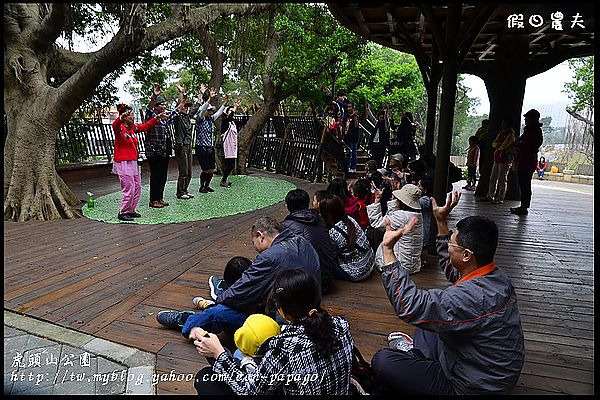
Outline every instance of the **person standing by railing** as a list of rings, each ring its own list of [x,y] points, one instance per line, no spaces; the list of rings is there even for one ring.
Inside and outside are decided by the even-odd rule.
[[[228,99],[227,95],[225,102],[213,116],[215,107],[210,104],[210,100],[217,95],[217,90],[211,87],[208,98],[199,110],[195,117],[196,121],[196,156],[202,169],[200,180],[200,184],[199,193],[215,192],[209,185],[215,170],[216,164],[214,141],[215,122],[221,115],[224,111]]]
[[[133,219],[142,216],[135,211],[141,194],[141,179],[140,168],[138,164],[138,141],[137,132],[147,132],[154,127],[159,121],[168,118],[164,112],[150,119],[145,124],[134,124],[134,116],[132,108],[124,104],[119,104],[117,108],[119,115],[112,124],[112,126],[115,136],[113,166],[113,172],[119,176],[122,192],[122,200],[120,209],[118,215],[118,219],[124,221],[133,221]]]
[[[357,155],[359,136],[359,117],[355,107],[354,103],[350,102],[347,107],[347,115],[344,127],[344,140],[350,149],[347,159],[348,171],[350,173],[356,173]]]
[[[207,88],[202,85],[200,89],[200,94],[194,105],[185,99],[185,87],[178,82],[176,85],[179,91],[178,99],[180,103],[184,104],[180,114],[174,118],[175,143],[174,147],[175,151],[175,157],[177,161],[179,175],[177,185],[176,197],[179,199],[189,199],[195,197],[187,191],[192,177],[192,150],[191,146],[192,140],[192,134],[191,115],[195,115],[199,108],[202,94]]]
[[[223,154],[225,162],[222,179],[221,180],[220,186],[225,187],[231,187],[231,182],[226,181],[235,167],[238,150],[238,129],[234,117],[235,113],[241,102],[239,99],[232,108],[228,109],[222,119],[221,139],[223,146]]]
[[[175,110],[170,111],[167,118],[161,121],[152,128],[145,137],[145,147],[146,155],[150,168],[150,199],[149,206],[155,208],[161,208],[170,204],[164,200],[164,190],[167,179],[168,167],[172,150],[172,144],[171,133],[168,125],[173,122],[174,117],[180,114],[179,110],[183,107],[183,103],[180,103]],[[166,111],[166,101],[164,97],[160,96],[161,90],[159,84],[154,84],[153,93],[146,110],[145,117],[146,121]]]
[[[370,108],[370,105],[367,101],[366,105],[367,119],[375,126],[369,140],[369,147],[371,151],[372,158],[376,161],[378,166],[382,166],[386,148],[389,144],[389,127],[390,127],[387,110],[379,112],[376,119]]]

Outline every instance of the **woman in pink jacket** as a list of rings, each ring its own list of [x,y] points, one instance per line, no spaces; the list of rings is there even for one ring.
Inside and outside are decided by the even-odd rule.
[[[115,136],[113,164],[113,172],[119,176],[122,192],[122,198],[121,207],[118,215],[118,219],[124,221],[133,221],[133,218],[142,216],[135,211],[141,192],[141,176],[140,169],[138,165],[138,152],[137,148],[139,139],[136,133],[148,131],[159,121],[157,120],[167,118],[166,114],[162,113],[143,124],[134,124],[134,117],[132,108],[124,104],[119,104],[117,108],[119,116],[112,125]]]

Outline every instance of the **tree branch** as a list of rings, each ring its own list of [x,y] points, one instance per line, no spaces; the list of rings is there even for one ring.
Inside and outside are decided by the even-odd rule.
[[[75,73],[98,52],[90,53],[83,53],[75,52],[59,47],[54,47],[49,56],[48,71],[48,76],[58,78],[67,78]]]
[[[87,95],[92,92],[105,75],[120,67],[144,51],[150,50],[170,40],[201,29],[205,29],[221,15],[252,13],[272,8],[273,4],[234,4],[214,3],[203,7],[191,10],[189,19],[185,20],[179,19],[177,15],[171,16],[162,22],[146,28],[144,23],[145,13],[145,6],[138,4],[132,4],[125,7],[126,11],[121,19],[121,26],[114,38],[100,50],[92,54],[82,67],[59,87],[57,100],[64,105],[63,112],[69,115],[76,109]]]
[[[50,13],[46,15],[39,25],[32,31],[29,37],[29,42],[35,50],[46,50],[60,35],[64,26],[67,12],[69,7],[69,3],[52,3]]]
[[[567,107],[566,110],[568,113],[576,119],[583,122],[588,125],[592,126],[593,128],[594,124],[594,121],[586,118],[582,116],[573,110]]]

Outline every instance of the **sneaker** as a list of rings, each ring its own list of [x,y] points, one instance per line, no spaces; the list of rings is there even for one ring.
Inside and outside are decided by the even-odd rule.
[[[527,215],[528,213],[528,212],[527,208],[517,207],[516,208],[512,208],[511,207],[510,212],[517,215]]]
[[[126,214],[133,218],[137,218],[141,217],[141,214],[140,214],[136,212],[130,212],[126,213]]]
[[[213,189],[208,186],[206,188],[207,192],[214,192],[214,189]]]
[[[161,202],[157,201],[156,201],[148,203],[150,204],[148,205],[153,208],[163,208],[164,206]]]
[[[229,185],[225,182],[220,182],[219,186],[220,185],[221,187],[225,187],[227,188],[231,186]]]
[[[388,335],[388,347],[392,349],[404,351],[410,351],[413,347],[413,340],[408,334],[401,332],[393,332]]]
[[[187,192],[185,193],[190,199],[193,198],[195,197],[191,194]]]
[[[159,201],[163,206],[169,206],[169,203],[165,201],[162,199]]]
[[[206,299],[202,297],[195,297],[192,301],[195,307],[200,310],[203,310],[215,304],[215,302],[211,300]]]
[[[183,194],[179,196],[176,197],[179,199],[190,199],[190,198],[187,194]]]
[[[210,289],[210,294],[213,299],[216,300],[219,294],[223,293],[227,288],[227,285],[223,278],[214,275],[210,277],[208,281]]]
[[[495,204],[503,204],[503,201],[501,200],[493,200],[492,203]]]
[[[161,311],[156,314],[156,318],[159,323],[164,326],[168,328],[174,328],[174,329],[183,327],[188,317],[196,313],[193,311],[184,311],[164,310],[166,311]]]
[[[200,187],[199,190],[200,193],[208,193],[208,190],[204,187]]]
[[[126,221],[129,222],[133,221],[133,217],[132,217],[127,213],[122,213],[124,214],[119,213],[118,215],[118,219],[122,221]]]

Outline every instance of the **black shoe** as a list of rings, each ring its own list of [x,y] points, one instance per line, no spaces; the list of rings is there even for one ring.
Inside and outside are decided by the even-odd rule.
[[[214,189],[213,189],[208,186],[205,188],[207,191],[208,192],[214,192]]]
[[[518,207],[516,208],[512,208],[511,207],[510,212],[517,215],[527,215],[528,213],[528,212],[527,208]]]
[[[118,214],[118,219],[120,220],[129,222],[133,221],[133,218],[129,215],[125,213],[126,214]]]
[[[141,214],[140,214],[136,212],[128,212],[130,213],[125,213],[129,216],[133,218],[137,218],[141,217]]]
[[[200,193],[208,193],[208,190],[204,187],[200,187],[199,190]]]
[[[161,311],[156,314],[156,318],[159,323],[165,327],[175,329],[183,327],[188,317],[196,313],[193,311],[183,311],[179,312],[177,311],[168,310],[164,311]]]

